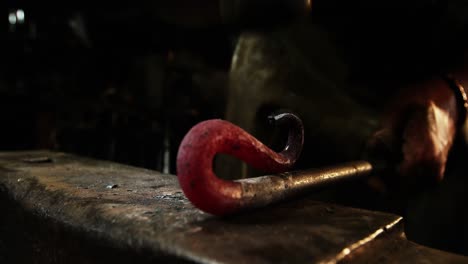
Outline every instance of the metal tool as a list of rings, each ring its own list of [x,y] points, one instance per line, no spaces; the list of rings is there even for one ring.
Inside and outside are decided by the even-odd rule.
[[[180,185],[188,199],[197,207],[206,212],[217,215],[226,215],[250,208],[265,206],[311,189],[350,179],[360,178],[370,174],[373,169],[372,165],[366,161],[357,161],[327,168],[306,170],[306,171],[287,172],[298,158],[301,152],[303,143],[303,126],[301,120],[292,113],[282,113],[271,117],[275,122],[281,125],[286,125],[290,129],[287,144],[283,151],[279,153],[273,151],[242,129],[226,121],[220,120],[210,120],[200,123],[192,128],[184,138],[179,148],[177,160],[177,173]],[[275,174],[260,177],[230,181],[221,179],[215,175],[212,168],[213,160],[217,153],[223,153],[231,155],[243,160],[252,166],[263,171],[268,171]]]

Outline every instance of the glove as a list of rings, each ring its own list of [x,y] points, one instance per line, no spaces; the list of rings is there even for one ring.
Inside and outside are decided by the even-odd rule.
[[[455,138],[459,115],[456,94],[447,81],[440,78],[433,78],[426,81],[412,85],[401,91],[388,106],[382,119],[380,128],[371,138],[367,147],[374,153],[383,157],[396,169],[383,179],[384,184],[374,181],[374,186],[384,192],[383,186],[399,186],[403,185],[412,189],[441,181],[444,176],[447,159]]]

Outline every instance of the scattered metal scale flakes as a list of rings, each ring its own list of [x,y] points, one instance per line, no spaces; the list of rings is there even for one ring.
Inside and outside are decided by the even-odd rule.
[[[88,159],[68,154],[44,151],[0,153],[0,263],[122,263],[153,263],[160,261],[167,263],[397,263],[468,263],[468,258],[421,246],[406,240],[403,231],[403,220],[400,216],[321,203],[305,197],[284,202],[265,208],[233,216],[221,218],[206,214],[193,207],[180,190],[175,176],[109,162]]]

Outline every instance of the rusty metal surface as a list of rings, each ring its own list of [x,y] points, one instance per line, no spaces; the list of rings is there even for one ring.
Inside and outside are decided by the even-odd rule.
[[[148,256],[154,261],[161,257],[174,256],[180,259],[204,263],[333,263],[341,260],[355,262],[348,257],[358,254],[359,250],[372,245],[376,239],[382,240],[384,249],[387,242],[385,236],[402,233],[402,222],[399,216],[344,207],[316,202],[305,197],[241,215],[222,218],[213,217],[194,208],[183,195],[174,176],[108,162],[98,161],[61,153],[38,151],[34,152],[0,153],[0,193],[11,198],[17,206],[35,215],[45,223],[50,222],[83,235],[79,244],[86,245],[88,240],[103,241],[111,248],[131,251]],[[407,259],[391,255],[387,258],[412,263],[430,263],[453,256],[442,252],[437,252],[438,258],[424,258],[425,262],[419,261],[426,251],[422,250]],[[373,255],[362,257],[356,259],[356,263],[369,261],[378,256]],[[465,257],[457,257],[464,261]]]

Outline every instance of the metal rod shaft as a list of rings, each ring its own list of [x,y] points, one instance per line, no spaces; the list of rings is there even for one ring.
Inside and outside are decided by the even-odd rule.
[[[262,207],[314,189],[338,183],[339,182],[361,178],[369,175],[373,169],[372,165],[366,161],[356,161],[330,167],[283,173],[273,175],[269,175],[253,178],[238,180],[242,187],[241,206],[244,209]]]

